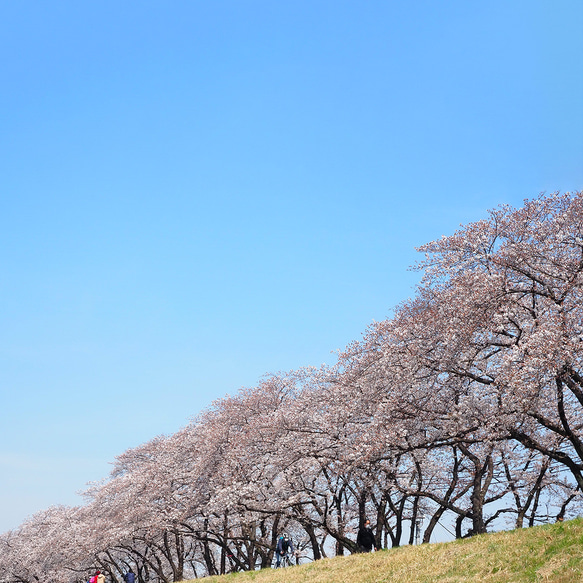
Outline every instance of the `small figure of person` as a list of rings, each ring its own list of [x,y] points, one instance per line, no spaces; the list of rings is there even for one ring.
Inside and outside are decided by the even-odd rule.
[[[105,576],[101,571],[97,571],[96,574],[96,583],[105,583]]]
[[[123,576],[125,583],[135,583],[135,574],[131,568],[130,568],[127,573]]]
[[[280,568],[282,559],[287,556],[289,552],[294,553],[293,544],[288,534],[284,533],[278,540],[276,547],[276,568]]]
[[[370,526],[370,520],[366,519],[363,526],[359,530],[357,537],[357,544],[361,552],[371,552],[373,548],[377,551],[375,538],[372,530]]]

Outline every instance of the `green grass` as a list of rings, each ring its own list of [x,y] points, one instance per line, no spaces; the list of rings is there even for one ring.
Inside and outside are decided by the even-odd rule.
[[[521,583],[531,582],[552,583],[579,583],[583,581],[583,518],[571,521],[527,529],[489,534],[452,542],[400,548],[369,554],[333,558],[286,569],[271,569],[204,578],[205,583],[342,583]]]

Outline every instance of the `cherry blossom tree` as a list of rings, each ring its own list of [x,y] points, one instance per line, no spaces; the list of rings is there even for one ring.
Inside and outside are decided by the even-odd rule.
[[[425,363],[442,374],[466,380],[474,400],[489,404],[490,428],[500,436],[507,434],[527,448],[534,450],[567,467],[580,490],[583,486],[583,448],[581,440],[583,393],[582,361],[583,347],[583,193],[561,195],[556,194],[525,202],[522,209],[501,208],[490,213],[490,218],[470,225],[454,235],[421,247],[427,258],[421,265],[425,272],[422,294],[424,303],[439,315],[439,327],[436,331],[441,341],[432,354],[425,356]]]
[[[356,532],[367,516],[373,520],[378,547],[430,541],[437,525],[452,520],[457,537],[485,532],[506,518],[516,528],[561,516],[581,502],[583,482],[583,193],[543,195],[519,208],[501,207],[490,212],[488,218],[463,227],[455,234],[421,246],[423,278],[414,297],[396,308],[393,318],[371,325],[360,340],[349,344],[332,367],[310,368],[265,377],[258,385],[219,400],[175,434],[154,439],[117,457],[110,477],[88,488],[84,507],[53,507],[28,519],[20,527],[0,536],[0,583],[77,583],[98,567],[117,583],[131,566],[142,583],[154,580],[169,583],[192,577],[270,567],[278,534],[288,531],[308,559],[356,551]]]

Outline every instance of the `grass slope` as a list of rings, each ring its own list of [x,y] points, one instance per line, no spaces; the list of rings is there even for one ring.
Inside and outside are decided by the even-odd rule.
[[[371,554],[331,558],[312,563],[279,570],[270,569],[204,578],[205,583],[349,583],[518,583],[533,582],[556,583],[578,583],[583,581],[583,518],[567,522],[519,530],[489,534],[458,541],[392,549]]]

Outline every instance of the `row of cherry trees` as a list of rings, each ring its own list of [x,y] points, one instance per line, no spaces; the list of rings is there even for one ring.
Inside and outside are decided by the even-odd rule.
[[[415,297],[398,307],[393,318],[373,325],[340,355],[335,366],[269,376],[257,386],[220,400],[176,434],[155,439],[118,457],[109,479],[88,489],[83,507],[53,507],[30,518],[18,528],[0,536],[0,583],[62,582],[85,581],[91,570],[99,568],[117,583],[131,566],[141,581],[178,581],[188,578],[271,566],[278,533],[288,531],[307,560],[356,551],[356,531],[366,516],[372,520],[379,548],[431,541],[439,524],[458,537],[485,532],[490,528],[528,526],[576,511],[583,479],[583,193],[542,196],[517,209],[503,207],[452,235],[419,248],[425,258],[417,267],[424,273]]]

